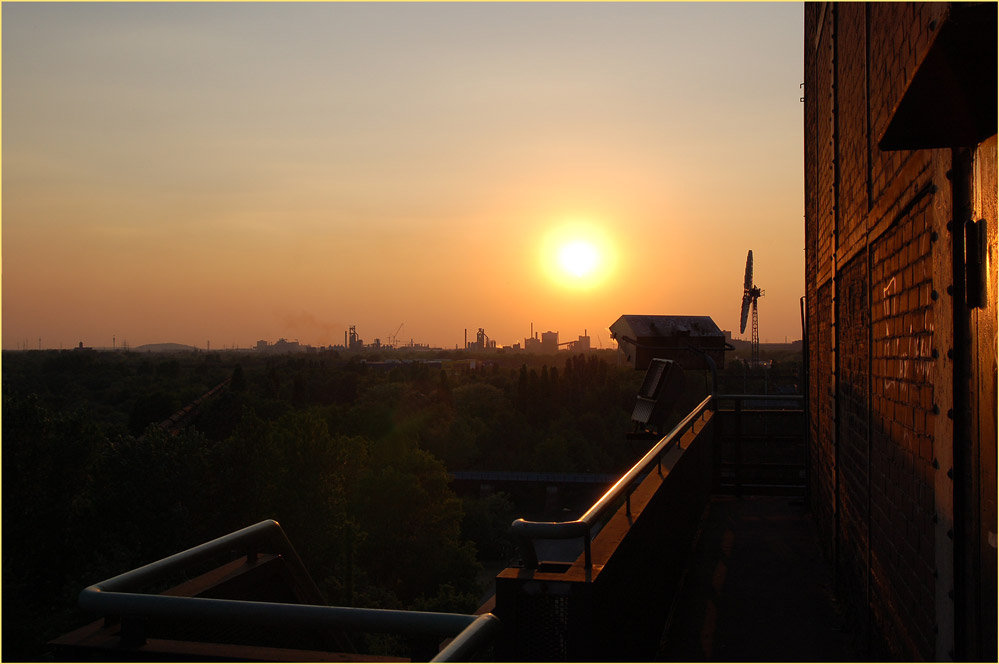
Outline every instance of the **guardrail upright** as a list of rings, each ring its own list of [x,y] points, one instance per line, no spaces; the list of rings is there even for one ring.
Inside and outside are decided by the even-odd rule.
[[[744,433],[742,414],[743,398],[734,398],[734,407],[735,429],[734,446],[735,462],[736,466],[734,472],[735,492],[738,497],[742,497],[743,456],[742,442]]]

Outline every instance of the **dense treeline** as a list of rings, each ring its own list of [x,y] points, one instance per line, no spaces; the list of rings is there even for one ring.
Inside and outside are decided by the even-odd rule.
[[[615,472],[633,462],[633,449],[620,445],[642,375],[593,356],[574,356],[549,367],[553,358],[501,359],[464,372],[416,363],[377,366],[330,355],[259,357],[211,354],[155,355],[50,351],[4,354],[3,361],[3,638],[5,659],[37,658],[46,640],[81,623],[73,608],[77,593],[86,585],[266,518],[279,519],[331,604],[469,612],[474,609],[480,592],[476,579],[482,559],[502,559],[511,553],[504,534],[514,509],[504,495],[461,500],[449,488],[447,470],[478,469]],[[228,387],[206,402],[186,428],[173,436],[156,424],[228,378]]]

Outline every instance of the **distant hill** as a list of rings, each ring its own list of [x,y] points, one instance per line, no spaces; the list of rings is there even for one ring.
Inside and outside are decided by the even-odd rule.
[[[179,352],[188,352],[197,350],[195,346],[173,343],[158,343],[156,344],[146,344],[129,349],[134,352],[166,353]]]

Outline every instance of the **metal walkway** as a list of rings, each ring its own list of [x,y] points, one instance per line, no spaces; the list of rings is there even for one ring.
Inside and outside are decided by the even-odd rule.
[[[660,647],[660,661],[727,661],[731,662],[782,661],[859,661],[856,648],[844,628],[844,618],[833,595],[831,572],[820,551],[811,519],[800,497],[758,496],[742,497],[714,496],[708,503],[681,590],[678,595]]]

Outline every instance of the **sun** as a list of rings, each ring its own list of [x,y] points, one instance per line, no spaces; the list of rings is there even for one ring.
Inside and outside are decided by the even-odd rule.
[[[598,249],[592,243],[582,240],[576,240],[563,245],[558,253],[558,262],[561,268],[569,275],[579,278],[589,275],[599,266],[600,256]]]
[[[553,283],[561,288],[572,290],[590,290],[606,282],[613,270],[614,260],[613,244],[608,236],[598,224],[573,222],[552,227],[542,238],[540,255],[541,269]]]

